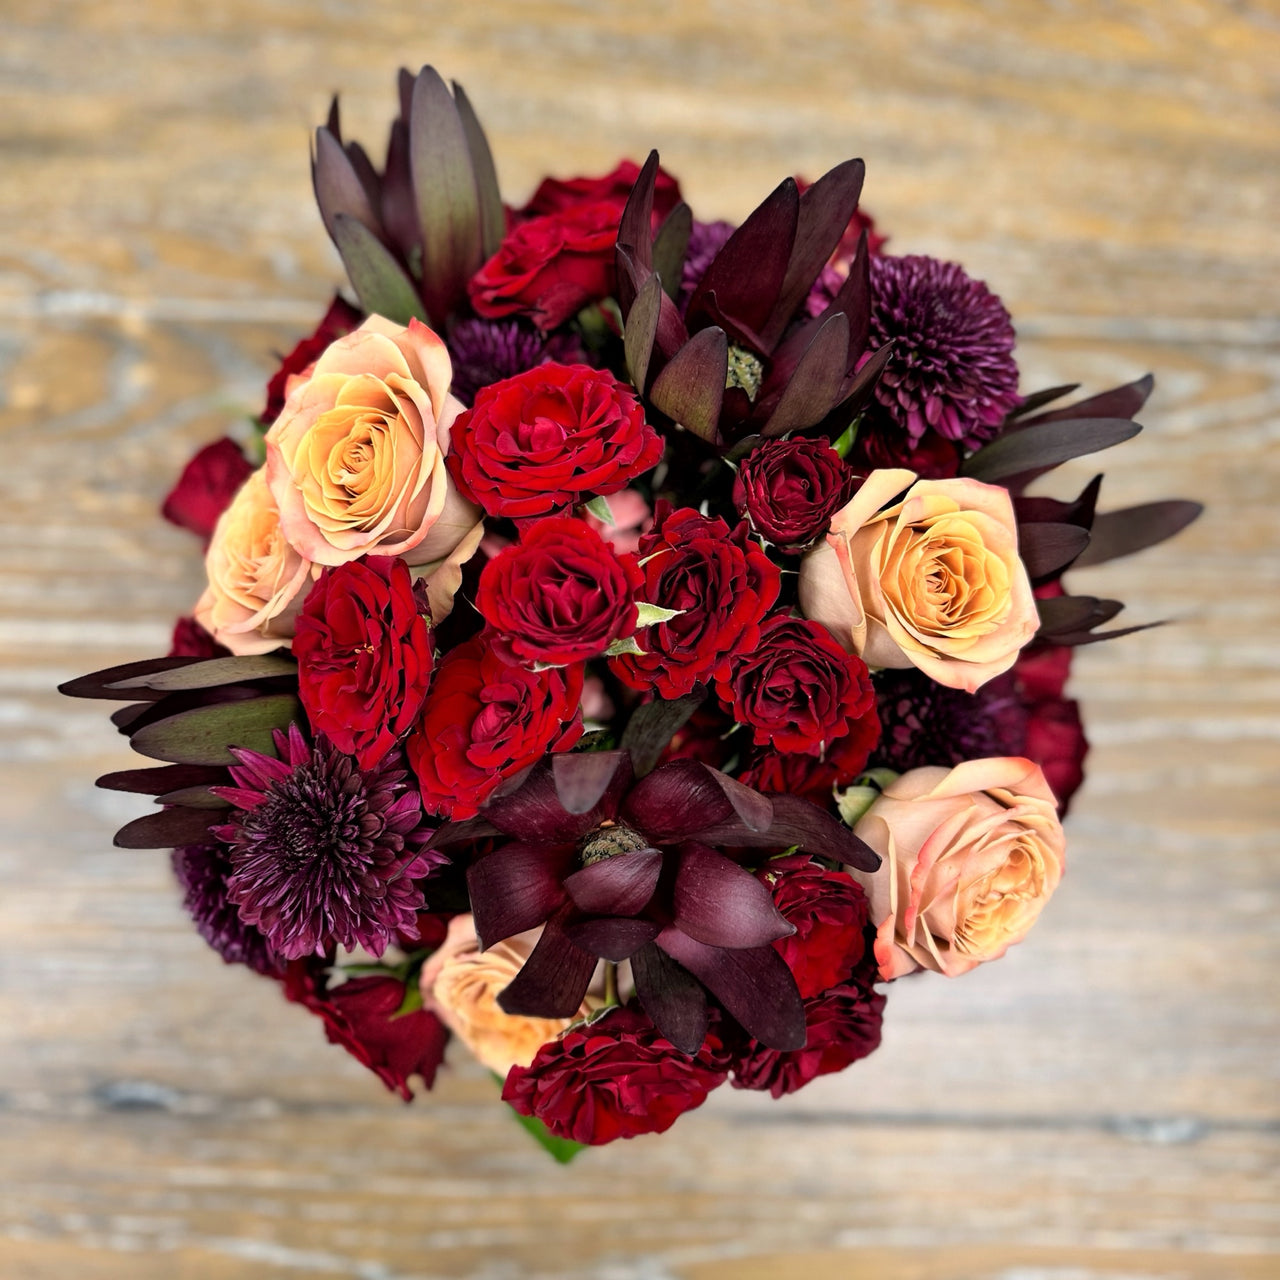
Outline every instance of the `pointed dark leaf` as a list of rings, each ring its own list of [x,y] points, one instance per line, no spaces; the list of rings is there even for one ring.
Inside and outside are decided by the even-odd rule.
[[[1166,500],[1100,514],[1095,518],[1090,546],[1076,562],[1077,567],[1100,564],[1153,546],[1174,536],[1198,518],[1203,509],[1201,503],[1185,500]]]
[[[731,951],[700,943],[672,927],[660,934],[655,944],[702,982],[747,1032],[769,1047],[786,1052],[804,1047],[807,1030],[802,1000],[788,966],[771,946]]]
[[[429,313],[440,326],[466,298],[467,283],[483,262],[479,198],[468,137],[457,107],[445,83],[432,67],[424,67],[416,78],[412,96],[409,136],[410,170],[423,240],[422,289]]]
[[[1083,631],[1063,633],[1056,633],[1051,636],[1039,636],[1041,642],[1061,647],[1079,647],[1121,637],[1166,625],[1164,621],[1160,620],[1152,623],[1136,625],[1102,632],[1092,631]]]
[[[164,695],[158,693],[150,699],[148,690],[133,688],[126,690],[116,688],[120,681],[171,670],[199,663],[202,659],[190,657],[162,657],[117,665],[64,682],[58,686],[58,691],[66,696],[121,701],[135,699],[157,700]]]
[[[141,703],[119,708],[110,714],[110,721],[123,733],[128,733],[133,725],[156,706],[156,703]]]
[[[389,238],[413,273],[415,261],[420,269],[422,247],[422,239],[409,164],[409,133],[407,124],[397,120],[392,126],[381,188],[380,206],[383,226]]]
[[[551,757],[552,774],[560,804],[568,814],[577,816],[592,814],[603,804],[609,811],[599,814],[601,818],[612,817],[632,780],[632,763],[627,751],[617,750],[585,753],[557,753]]]
[[[206,785],[194,785],[166,792],[156,798],[156,803],[164,805],[181,806],[193,809],[227,809],[231,807],[230,802],[217,795]]]
[[[799,796],[781,794],[770,796],[774,812],[773,823],[766,832],[753,833],[728,825],[698,832],[698,839],[706,843],[745,848],[765,848],[779,851],[795,846],[810,854],[835,860],[864,871],[873,872],[880,866],[880,857],[847,827],[826,811]]]
[[[598,958],[574,944],[565,934],[557,920],[551,920],[547,925],[533,951],[517,975],[498,997],[497,1004],[508,1014],[538,1017],[567,1018],[577,1014],[595,971]]]
[[[224,768],[208,766],[178,765],[166,765],[108,773],[97,779],[95,785],[102,789],[159,796],[177,789],[229,782],[229,776]]]
[[[330,106],[327,118],[326,126],[336,139],[341,143],[341,129],[339,96],[335,93],[331,98]]]
[[[657,768],[633,787],[623,806],[624,817],[656,841],[681,840],[697,836],[703,829],[713,827],[748,833],[766,830],[773,819],[773,800],[698,761],[683,757]]]
[[[649,902],[656,888],[662,868],[663,858],[660,850],[649,848],[610,857],[587,866],[567,876],[564,886],[576,906],[585,913],[608,916],[632,916],[640,912]]]
[[[698,332],[675,354],[654,380],[649,396],[652,403],[663,413],[710,444],[719,439],[718,425],[728,371],[728,339],[719,327],[709,327]]]
[[[683,850],[674,888],[674,925],[691,937],[712,946],[732,948],[757,947],[795,933],[795,926],[789,923],[776,908],[769,890],[753,875],[712,850],[693,846]]]
[[[652,253],[654,270],[660,277],[667,296],[674,300],[680,292],[684,263],[692,228],[692,211],[686,203],[680,202],[671,211],[663,222],[654,240]]]
[[[1123,608],[1122,602],[1087,596],[1068,595],[1036,601],[1041,623],[1038,635],[1041,639],[1083,631],[1087,631],[1115,617]]]
[[[173,848],[185,845],[207,843],[211,840],[208,828],[210,823],[219,821],[219,814],[214,810],[174,807],[137,819],[127,824],[114,837],[115,847],[134,849]]]
[[[381,180],[370,158],[361,145],[355,141],[345,144],[344,149],[353,169],[365,190],[372,210],[379,210],[381,206]]]
[[[847,378],[842,389],[842,400],[837,409],[844,418],[851,420],[864,409],[870,401],[881,375],[895,352],[892,340],[877,349],[860,369]]]
[[[804,191],[800,198],[794,245],[777,303],[761,335],[770,348],[775,345],[839,243],[857,207],[865,174],[864,161],[852,158],[837,165]]]
[[[1019,427],[1030,426],[1042,423],[1088,418],[1115,418],[1128,419],[1141,410],[1154,388],[1154,378],[1148,374],[1140,379],[1057,410],[1051,411],[1020,422]]]
[[[818,424],[844,398],[843,389],[848,370],[849,324],[847,316],[839,313],[830,318],[818,331],[797,365],[774,411],[760,431],[761,436],[773,438]]]
[[[1033,393],[1023,399],[1019,405],[1009,413],[1006,419],[1006,425],[1028,416],[1045,405],[1063,397],[1078,389],[1080,384],[1063,384]]]
[[[705,1041],[709,1020],[705,990],[695,977],[657,946],[647,944],[630,957],[638,1001],[662,1035],[677,1049],[688,1055],[695,1055]]]
[[[549,762],[544,760],[530,770],[519,786],[507,791],[499,791],[484,804],[481,815],[502,831],[538,844],[572,844],[598,823],[593,814],[568,814],[560,800]]]
[[[989,483],[1049,469],[1071,459],[1114,446],[1139,434],[1141,427],[1127,418],[1084,418],[1070,417],[1026,426],[1005,435],[984,446],[961,466],[961,475]]]
[[[1014,498],[1015,512],[1019,525],[1046,522],[1057,522],[1071,524],[1087,530],[1091,529],[1094,521],[1096,504],[1103,477],[1100,473],[1091,480],[1074,500],[1067,502],[1047,497],[1029,497],[1021,494]]]
[[[412,108],[412,98],[415,81],[415,76],[405,66],[398,69],[397,84],[400,114],[400,120],[408,126]]]
[[[572,854],[524,844],[509,844],[476,860],[467,870],[467,882],[477,936],[482,949],[542,924],[567,901],[561,879],[572,862]]]
[[[565,933],[576,945],[598,957],[616,963],[631,959],[636,952],[650,944],[660,931],[660,925],[651,921],[632,918],[595,918],[576,921],[565,926]]]
[[[1088,545],[1090,536],[1088,530],[1070,523],[1039,522],[1019,525],[1018,530],[1018,551],[1031,580],[1039,580],[1062,570],[1073,562]]]
[[[338,214],[344,214],[354,219],[376,234],[379,228],[379,221],[369,199],[369,194],[338,139],[327,128],[318,128],[315,134],[315,147],[312,169],[313,188],[324,225],[330,236],[334,237],[335,219]]]
[[[633,711],[621,738],[620,747],[630,753],[634,777],[640,778],[652,771],[662,753],[670,743],[672,738],[687,722],[697,708],[706,700],[706,689],[698,684],[691,693],[675,700],[656,698]]]
[[[235,763],[228,747],[233,746],[275,755],[272,729],[286,729],[291,722],[304,720],[299,699],[290,694],[278,694],[199,707],[148,724],[132,732],[131,747],[142,755],[175,763],[213,765]]]
[[[662,283],[656,274],[650,276],[640,289],[626,319],[624,329],[624,349],[627,369],[634,387],[643,395],[661,313]]]
[[[657,150],[651,150],[633,186],[621,216],[615,248],[619,304],[625,321],[629,315],[639,290],[653,273],[652,230],[652,214],[654,193],[659,163]]]
[[[492,153],[485,134],[472,105],[460,84],[454,80],[452,84],[455,104],[467,140],[476,185],[481,233],[481,246],[482,260],[486,260],[497,252],[505,233],[506,217]]]
[[[413,317],[426,322],[427,312],[412,282],[386,246],[363,224],[343,214],[335,216],[333,237],[361,306],[366,312],[379,314],[396,323],[407,324]]]
[[[173,691],[198,689],[253,680],[297,675],[297,662],[285,653],[276,652],[258,655],[224,657],[197,661],[182,667],[130,676],[113,683],[110,688],[121,691],[123,696],[137,696],[137,690],[148,689],[165,693]]]

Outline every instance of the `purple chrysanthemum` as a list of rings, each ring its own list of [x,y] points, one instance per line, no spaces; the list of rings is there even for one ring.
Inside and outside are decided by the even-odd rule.
[[[229,964],[241,963],[262,974],[278,974],[282,967],[281,960],[271,948],[261,930],[244,922],[227,896],[227,879],[232,869],[226,846],[209,844],[187,846],[175,849],[172,854],[172,863],[175,874],[185,894],[183,903],[205,941]]]
[[[959,265],[924,256],[875,257],[870,261],[872,308],[869,349],[863,359],[892,339],[896,348],[875,389],[879,402],[907,432],[913,446],[929,430],[971,448],[993,437],[1008,413],[1019,403],[1017,367],[1012,354],[1016,335],[1008,311],[985,284],[968,276]]]
[[[470,408],[479,389],[548,362],[571,363],[583,362],[587,358],[581,346],[572,335],[543,335],[531,326],[515,320],[468,319],[460,322],[449,331],[447,343],[453,364],[452,394]]]
[[[681,284],[677,302],[682,315],[698,284],[706,273],[715,257],[724,246],[735,230],[734,225],[726,221],[702,222],[694,220],[692,227],[683,266]]]
[[[239,763],[229,769],[237,785],[213,789],[237,808],[230,823],[212,832],[231,847],[227,897],[238,909],[241,920],[262,930],[271,946],[286,960],[326,952],[331,946],[360,947],[380,956],[398,932],[416,935],[416,915],[426,904],[416,880],[443,859],[419,851],[429,832],[423,828],[419,795],[394,754],[372,769],[363,772],[353,758],[337,751],[322,735],[310,746],[296,724],[287,733],[275,732],[279,760],[251,750],[232,749]]]
[[[881,740],[871,759],[871,765],[903,772],[922,766],[953,767],[966,760],[1022,754],[1025,748],[1027,713],[1016,694],[1013,678],[1007,674],[990,681],[974,694],[938,685],[916,669],[886,669],[875,676],[877,707],[882,727]]]

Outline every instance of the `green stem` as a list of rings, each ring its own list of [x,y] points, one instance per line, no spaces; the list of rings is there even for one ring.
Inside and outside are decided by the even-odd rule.
[[[604,998],[606,1007],[619,1005],[617,977],[617,964],[613,962],[606,962],[604,972]]]

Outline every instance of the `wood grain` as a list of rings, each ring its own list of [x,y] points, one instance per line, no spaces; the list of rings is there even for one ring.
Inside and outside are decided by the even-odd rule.
[[[33,1280],[348,1276],[372,1279],[859,1280],[1116,1280],[1279,1276],[1275,835],[1280,783],[1280,463],[1279,12],[1267,3],[796,2],[359,4],[8,0],[0,78],[0,423],[9,477],[0,519],[0,799],[0,1276]],[[311,325],[340,276],[308,193],[307,133],[339,86],[352,133],[379,145],[399,61],[430,61],[465,83],[491,134],[505,191],[519,197],[545,172],[596,171],[656,144],[702,215],[741,216],[788,171],[813,175],[852,152],[868,159],[866,201],[896,249],[957,256],[1002,294],[1018,319],[1025,386],[1080,380],[1093,390],[1153,369],[1159,381],[1142,437],[1105,457],[1104,506],[1179,494],[1209,503],[1207,516],[1172,545],[1078,575],[1078,586],[1127,600],[1134,619],[1174,618],[1176,625],[1081,653],[1075,681],[1094,743],[1088,784],[1070,819],[1070,875],[1029,944],[958,983],[916,979],[894,989],[881,1053],[781,1104],[724,1089],[670,1134],[589,1153],[568,1169],[551,1168],[495,1103],[489,1080],[459,1057],[430,1099],[404,1108],[263,982],[221,965],[183,920],[164,855],[112,850],[110,833],[140,807],[90,784],[129,757],[96,705],[58,699],[58,679],[157,650],[198,587],[198,550],[153,512],[188,453],[258,407],[273,356]]]

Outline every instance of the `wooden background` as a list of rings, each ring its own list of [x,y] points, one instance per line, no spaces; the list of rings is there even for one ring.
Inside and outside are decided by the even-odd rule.
[[[367,1280],[787,1280],[1119,1280],[1279,1276],[1275,834],[1280,766],[1280,517],[1278,513],[1280,12],[1274,3],[709,0],[370,3],[366,0],[2,0],[0,15],[0,428],[3,432],[0,921],[0,1273],[6,1280],[345,1277]],[[114,851],[109,837],[140,806],[90,783],[130,759],[98,705],[60,700],[51,686],[76,673],[157,651],[198,588],[198,549],[153,512],[188,453],[258,406],[273,356],[311,326],[340,276],[308,191],[307,131],[341,87],[353,133],[380,146],[398,62],[430,62],[464,82],[491,134],[505,192],[521,198],[542,174],[600,171],[655,144],[702,216],[741,216],[787,172],[817,173],[851,153],[869,162],[865,202],[893,237],[892,248],[959,257],[1003,296],[1017,317],[1026,387],[1080,379],[1093,390],[1155,370],[1146,434],[1108,457],[1107,506],[1181,494],[1210,503],[1207,517],[1173,545],[1079,577],[1078,586],[1127,599],[1134,618],[1174,617],[1177,626],[1082,652],[1075,681],[1094,741],[1090,781],[1070,820],[1070,874],[1032,940],[1000,964],[952,983],[927,977],[894,990],[880,1054],[782,1104],[724,1089],[665,1138],[622,1143],[554,1168],[504,1114],[482,1074],[460,1062],[428,1101],[404,1108],[260,979],[222,966],[182,918],[164,854]]]

